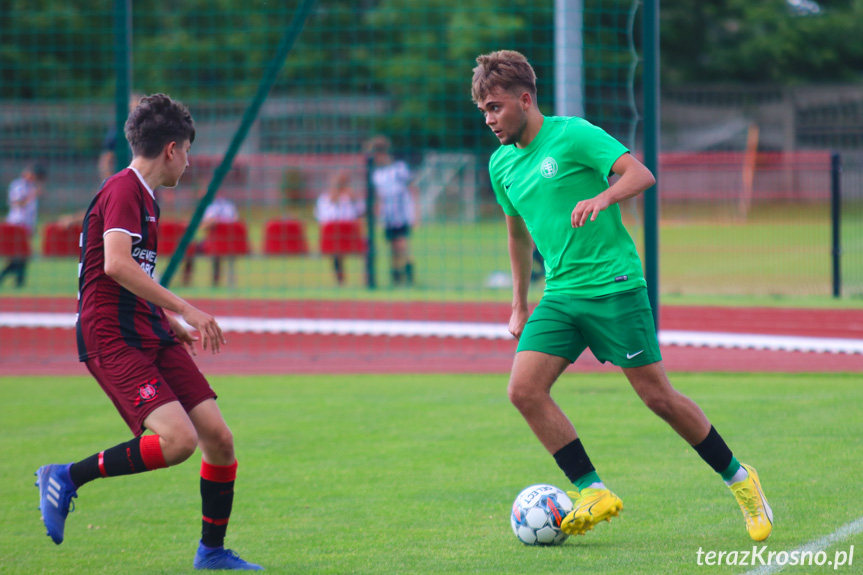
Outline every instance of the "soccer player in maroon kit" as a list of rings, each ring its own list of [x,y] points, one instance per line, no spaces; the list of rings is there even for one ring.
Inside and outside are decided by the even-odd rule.
[[[157,94],[143,98],[125,123],[125,134],[133,150],[132,165],[106,180],[85,214],[79,270],[79,305],[76,329],[79,355],[133,432],[135,438],[74,463],[45,465],[37,471],[41,510],[48,534],[57,545],[63,542],[65,521],[78,488],[97,478],[134,474],[180,464],[201,448],[202,537],[193,563],[196,569],[262,570],[223,546],[232,506],[237,465],[232,435],[215,401],[217,396],[192,359],[196,339],[167,310],[175,313],[200,332],[204,349],[217,354],[225,341],[216,319],[181,299],[155,281],[159,208],[153,192],[158,186],[175,187],[188,165],[188,153],[195,136],[194,120],[186,107],[165,95]]]

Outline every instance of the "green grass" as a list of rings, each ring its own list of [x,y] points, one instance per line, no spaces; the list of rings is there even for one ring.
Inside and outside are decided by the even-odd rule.
[[[601,476],[626,502],[622,517],[558,548],[530,548],[517,542],[509,526],[510,503],[526,485],[542,482],[566,486],[563,476],[506,399],[504,375],[212,377],[223,411],[235,435],[240,466],[228,543],[249,559],[264,565],[269,573],[344,574],[529,574],[570,573],[637,574],[740,573],[744,568],[696,566],[697,550],[752,550],[738,507],[720,479],[662,422],[645,409],[620,374],[586,375],[566,374],[555,388],[555,398],[573,418]],[[79,459],[127,439],[130,434],[95,382],[83,377],[0,378],[0,447],[5,461],[0,470],[4,492],[0,530],[0,573],[133,574],[188,573],[200,528],[197,456],[177,468],[123,478],[96,481],[84,487],[67,524],[66,541],[58,548],[46,537],[40,521],[32,473],[41,464]],[[776,529],[769,543],[769,550],[791,550],[863,516],[860,492],[863,388],[857,375],[680,375],[674,384],[703,407],[741,460],[757,466],[776,515]],[[863,546],[859,534],[827,550],[839,550]]]
[[[671,213],[661,226],[660,283],[664,302],[679,304],[814,307],[863,307],[863,242],[852,233],[860,226],[845,229],[843,269],[846,296],[838,300],[831,297],[830,221],[824,209],[810,210],[796,206],[772,206],[754,211],[743,224],[706,212]],[[487,288],[488,277],[496,273],[510,274],[504,221],[498,218],[473,224],[429,222],[417,227],[411,240],[417,275],[417,287],[410,289],[390,289],[388,245],[379,229],[376,240],[378,254],[376,266],[377,291],[365,289],[365,262],[359,255],[347,258],[348,286],[337,287],[330,259],[317,254],[318,226],[307,223],[307,238],[313,254],[303,257],[242,257],[236,261],[237,281],[235,287],[210,287],[208,258],[199,259],[192,287],[180,287],[178,273],[170,286],[183,297],[460,301],[511,301],[511,288]],[[13,290],[8,282],[0,288],[1,295],[72,296],[77,292],[77,263],[72,259],[47,259],[36,256],[30,265],[28,286],[23,290]],[[250,226],[250,240],[256,253],[262,244],[263,221],[278,214],[250,213],[247,218]],[[629,227],[642,253],[642,227]],[[538,302],[542,288],[541,282],[531,290],[531,299]],[[169,260],[161,258],[158,269],[165,271]],[[625,212],[626,219],[635,221],[632,213]],[[35,250],[39,254],[38,235]]]

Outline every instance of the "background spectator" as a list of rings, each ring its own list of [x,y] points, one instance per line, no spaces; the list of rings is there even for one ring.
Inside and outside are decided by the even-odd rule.
[[[8,196],[9,212],[5,222],[26,227],[30,236],[35,232],[38,212],[38,198],[42,194],[44,183],[47,178],[47,171],[44,165],[36,162],[24,169],[20,177],[12,182],[9,187]],[[0,274],[0,285],[8,274],[14,274],[16,278],[16,287],[22,287],[25,282],[27,257],[12,257]]]
[[[356,197],[350,181],[350,174],[345,170],[339,170],[333,178],[331,187],[319,196],[315,209],[315,217],[320,224],[336,221],[355,221],[365,212],[364,202]],[[333,256],[333,267],[338,285],[345,284],[344,255],[337,254]]]

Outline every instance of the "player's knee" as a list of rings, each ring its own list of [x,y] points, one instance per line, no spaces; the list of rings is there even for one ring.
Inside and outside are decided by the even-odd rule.
[[[163,453],[165,460],[168,465],[176,465],[185,461],[190,458],[197,448],[198,438],[193,428],[191,431],[185,430],[168,435],[161,436],[164,442]]]
[[[208,459],[210,461],[217,465],[227,465],[235,459],[233,436],[228,426],[220,426],[216,429],[209,429],[201,433],[200,440],[200,444],[202,451]]]
[[[515,380],[511,380],[508,387],[508,396],[511,403],[520,411],[525,411],[530,409],[538,400],[537,393],[527,385],[522,382]]]
[[[211,444],[210,449],[218,453],[219,459],[226,460],[232,460],[234,457],[234,440],[233,435],[229,428],[226,426],[216,434]]]

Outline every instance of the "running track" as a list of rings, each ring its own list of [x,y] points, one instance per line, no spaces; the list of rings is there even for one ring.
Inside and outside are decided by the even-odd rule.
[[[198,363],[206,374],[337,373],[506,373],[511,365],[516,341],[509,339],[475,339],[460,337],[425,337],[235,332],[227,334],[229,345],[217,356],[199,352]],[[508,304],[483,303],[214,300],[192,302],[219,317],[331,319],[505,324],[509,316]],[[663,306],[660,319],[661,330],[706,331],[727,334],[759,334],[816,338],[838,338],[863,341],[863,310],[816,310],[808,309]],[[665,365],[669,371],[708,372],[863,372],[863,355],[700,347],[662,346]],[[5,375],[26,374],[87,374],[84,366],[76,361],[74,332],[68,328],[38,328],[0,327],[0,373]],[[76,301],[66,298],[0,298],[0,312],[74,314]],[[614,366],[599,364],[588,351],[569,370],[577,372],[613,371]]]

